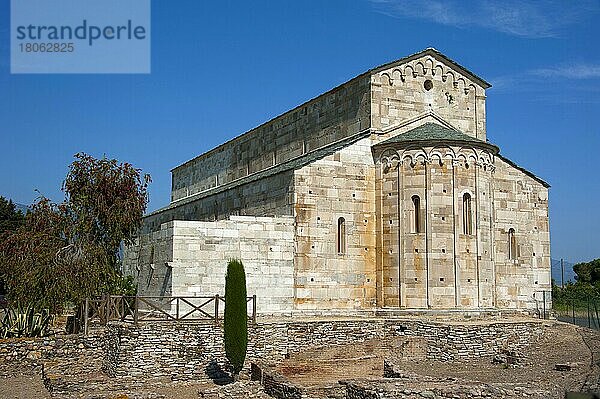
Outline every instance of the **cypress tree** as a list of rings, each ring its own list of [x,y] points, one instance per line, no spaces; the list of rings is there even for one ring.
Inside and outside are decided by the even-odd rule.
[[[231,259],[228,264],[225,282],[225,302],[224,325],[224,340],[226,356],[233,370],[235,380],[238,380],[239,372],[242,370],[247,350],[248,335],[247,326],[247,304],[246,300],[247,296],[245,274],[242,262],[236,259]]]

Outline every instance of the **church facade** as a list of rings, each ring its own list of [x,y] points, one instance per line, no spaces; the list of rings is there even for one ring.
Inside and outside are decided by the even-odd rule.
[[[499,148],[487,140],[485,100],[490,84],[432,48],[373,69],[173,169],[171,204],[148,215],[137,243],[126,250],[123,270],[136,278],[139,295],[208,296],[223,293],[227,259],[238,257],[245,263],[249,295],[257,294],[259,313],[286,313],[306,311],[381,309],[494,309],[535,310],[544,291],[551,290],[548,203],[548,184],[500,154]]]

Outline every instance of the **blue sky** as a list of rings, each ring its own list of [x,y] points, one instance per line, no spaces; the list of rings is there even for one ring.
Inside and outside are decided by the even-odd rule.
[[[32,203],[39,192],[55,200],[62,200],[60,186],[74,154],[80,151],[127,160],[152,175],[149,210],[168,204],[171,168],[375,66],[433,46],[494,85],[487,93],[488,138],[500,147],[503,154],[551,183],[550,200],[552,256],[578,262],[600,257],[599,166],[597,152],[600,142],[596,113],[600,111],[600,26],[600,1],[396,1],[392,0],[264,1],[208,1],[188,0],[152,2],[152,74],[144,75],[11,75],[9,65],[9,0],[0,1],[0,194],[21,203]]]

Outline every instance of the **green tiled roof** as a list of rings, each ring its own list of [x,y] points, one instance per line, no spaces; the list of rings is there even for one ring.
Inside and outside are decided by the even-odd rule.
[[[441,142],[466,143],[489,148],[496,154],[498,151],[498,147],[492,144],[468,135],[456,130],[445,127],[435,123],[428,122],[418,127],[406,132],[393,137],[378,144],[382,145],[398,143],[430,143],[435,144]]]

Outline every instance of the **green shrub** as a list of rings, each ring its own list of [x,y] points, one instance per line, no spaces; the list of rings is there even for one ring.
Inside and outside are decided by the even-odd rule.
[[[242,262],[236,259],[229,260],[225,282],[225,303],[224,326],[224,340],[226,356],[233,370],[235,380],[242,370],[247,350],[248,337],[247,324],[247,304],[246,300],[247,296],[245,274]]]
[[[34,306],[30,305],[25,308],[18,306],[15,308],[8,308],[2,321],[0,327],[0,337],[5,338],[32,337],[42,337],[48,335],[50,331],[49,327],[52,320],[52,317],[46,308],[37,313]]]

